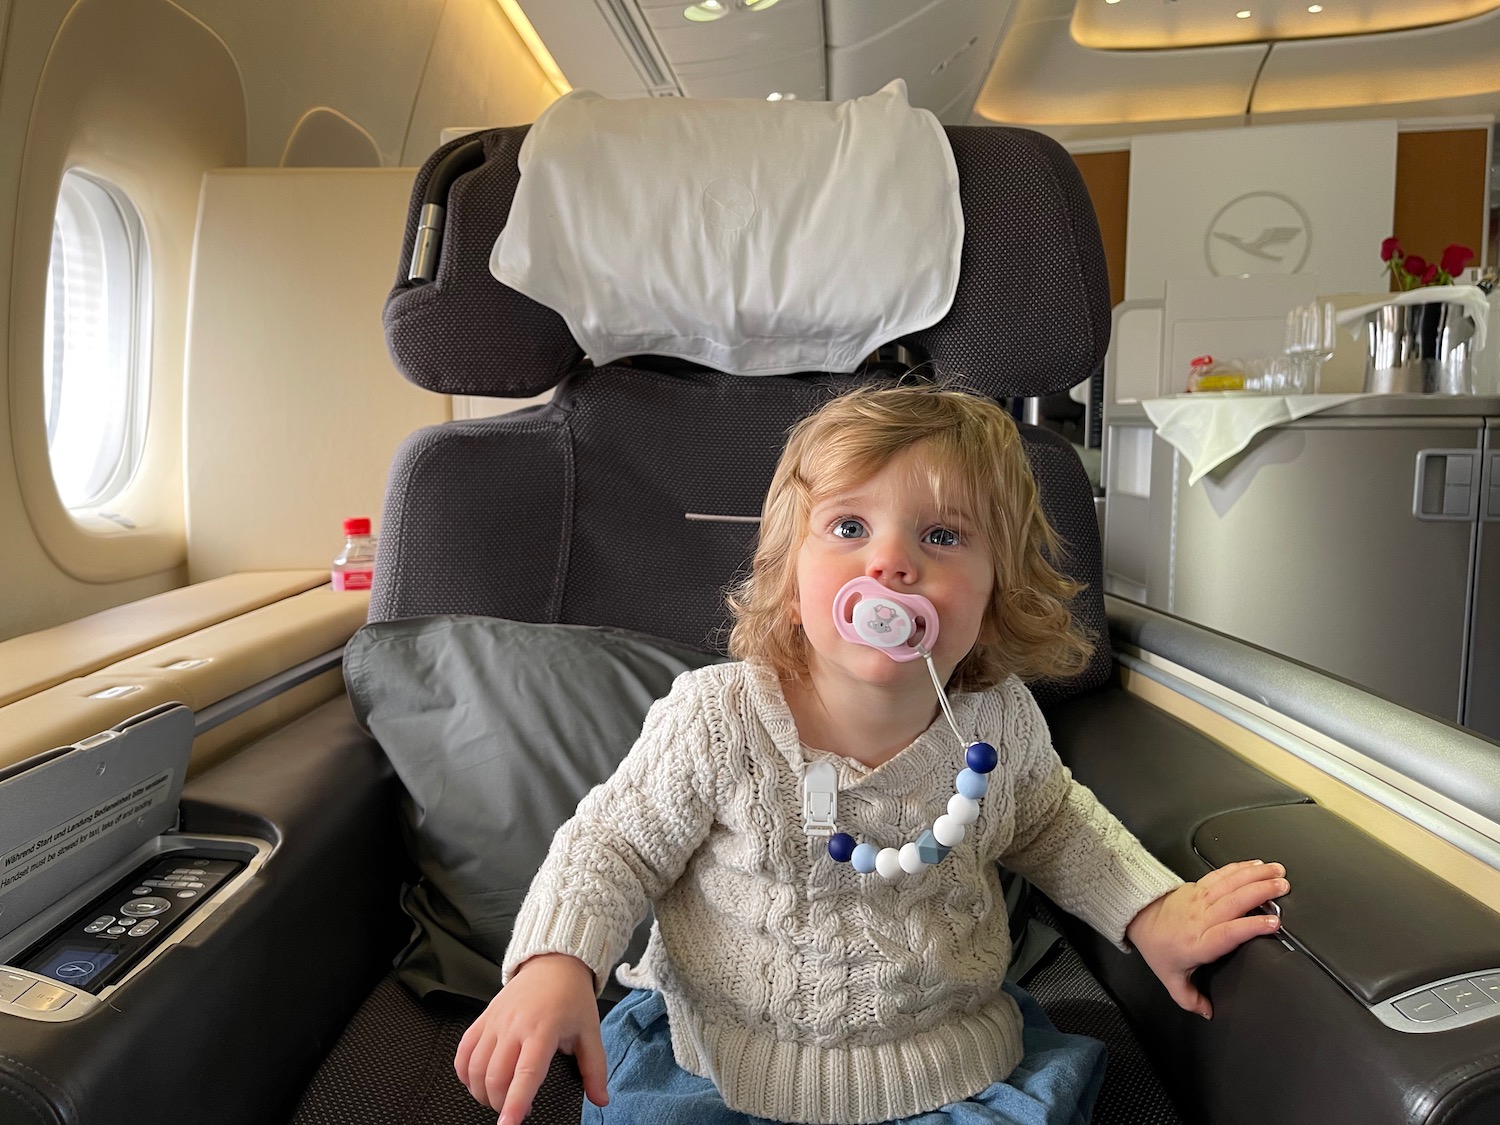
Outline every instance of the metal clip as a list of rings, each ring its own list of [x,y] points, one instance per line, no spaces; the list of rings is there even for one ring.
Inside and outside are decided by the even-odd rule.
[[[803,789],[803,805],[804,831],[807,835],[827,837],[834,832],[837,813],[837,776],[835,768],[831,762],[821,761],[807,766],[804,772]]]

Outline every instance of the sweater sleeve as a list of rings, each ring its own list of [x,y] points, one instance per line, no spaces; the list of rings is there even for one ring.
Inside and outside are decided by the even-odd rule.
[[[524,960],[543,953],[565,953],[583,960],[594,971],[596,992],[605,986],[611,966],[620,958],[649,904],[679,878],[691,856],[708,834],[715,812],[714,789],[716,772],[702,700],[702,685],[691,672],[678,676],[668,695],[650,707],[640,737],[612,777],[586,795],[571,818],[559,828],[522,904],[502,966],[502,981],[507,983]]]
[[[1012,711],[1005,728],[1014,738],[1009,753],[1014,774],[1015,832],[1003,862],[1043,890],[1052,900],[1128,952],[1124,929],[1141,909],[1184,881],[1150,854],[1131,832],[1085,787],[1075,781],[1054,750],[1045,720],[1029,691],[1015,679],[1005,685],[1005,706]]]

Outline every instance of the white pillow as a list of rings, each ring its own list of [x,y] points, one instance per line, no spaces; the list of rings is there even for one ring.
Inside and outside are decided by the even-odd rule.
[[[908,106],[905,84],[897,79],[873,95],[841,103],[673,98],[613,100],[582,90],[549,105],[531,129],[519,153],[520,180],[506,225],[489,263],[495,278],[562,315],[580,346],[596,365],[636,353],[677,356],[734,374],[767,375],[812,370],[851,372],[874,347],[939,322],[951,305],[959,274],[963,227],[956,166],[944,130],[931,113]]]

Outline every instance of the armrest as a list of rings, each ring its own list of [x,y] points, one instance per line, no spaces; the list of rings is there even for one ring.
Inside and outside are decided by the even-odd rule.
[[[1294,889],[1280,900],[1284,932],[1365,1004],[1375,1004],[1419,986],[1455,976],[1500,968],[1500,915],[1316,805],[1246,810],[1214,817],[1200,827],[1195,837],[1199,853],[1216,867],[1251,857],[1273,858],[1286,866]],[[1499,1023],[1490,1026],[1500,1039]]]
[[[207,1125],[287,1120],[311,1075],[349,1017],[387,967],[409,928],[397,905],[403,853],[395,817],[396,786],[379,747],[356,726],[345,698],[334,700],[189,783],[182,800],[185,831],[255,835],[275,842],[275,852],[243,892],[113,995],[110,1003],[71,1023],[53,1025],[0,1016],[0,1119],[20,1108],[21,1120],[73,1125],[146,1125],[168,1119]],[[170,1085],[156,1081],[166,1071],[176,1079]]]
[[[1125,955],[1077,920],[1061,916],[1068,939],[1125,1011],[1186,1119],[1219,1125],[1343,1125],[1486,1125],[1500,1118],[1500,1022],[1488,1020],[1431,1034],[1401,1032],[1385,1026],[1355,994],[1396,995],[1405,980],[1491,967],[1500,923],[1489,911],[1275,780],[1265,777],[1203,735],[1116,687],[1057,706],[1047,715],[1061,759],[1160,858],[1186,879],[1198,879],[1217,863],[1257,856],[1286,862],[1295,890],[1286,900],[1287,931],[1317,956],[1275,937],[1257,938],[1196,975],[1215,1008],[1211,1022],[1179,1010],[1139,956]],[[1436,910],[1426,951],[1416,933],[1398,936],[1385,951],[1381,944],[1403,925],[1397,916]]]
[[[1257,770],[1190,727],[1115,685],[1054,707],[1046,715],[1056,750],[1079,782],[1087,786],[1156,855],[1186,878],[1197,878],[1204,870],[1194,848],[1194,830],[1209,817],[1232,810],[1307,802],[1308,797]]]

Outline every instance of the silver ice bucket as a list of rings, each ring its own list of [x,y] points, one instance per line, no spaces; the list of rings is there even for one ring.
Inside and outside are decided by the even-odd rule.
[[[1430,302],[1385,306],[1365,315],[1368,358],[1364,388],[1366,393],[1401,393],[1470,394],[1474,325],[1459,303],[1435,300]]]

